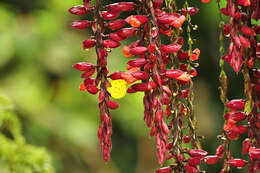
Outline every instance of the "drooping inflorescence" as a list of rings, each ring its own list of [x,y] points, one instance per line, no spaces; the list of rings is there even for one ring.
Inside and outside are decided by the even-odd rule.
[[[258,118],[259,110],[259,94],[258,90],[259,72],[259,49],[260,45],[257,40],[257,36],[260,32],[259,27],[256,23],[260,17],[260,11],[259,13],[260,4],[259,0],[239,0],[235,1],[231,0],[227,0],[225,8],[221,8],[219,0],[220,16],[222,20],[219,25],[221,29],[220,38],[220,59],[219,63],[221,70],[219,77],[221,83],[220,90],[220,98],[224,105],[224,115],[225,123],[223,127],[223,133],[218,137],[222,140],[222,144],[217,148],[216,155],[224,160],[221,172],[223,173],[232,172],[232,167],[243,168],[249,162],[248,167],[248,172],[252,173],[258,171],[259,167],[259,162],[260,156],[258,152],[260,146],[259,131],[260,125],[259,127],[260,119]],[[245,99],[233,99],[229,100],[227,97],[228,82],[228,78],[224,69],[224,64],[225,62],[229,63],[236,73],[242,72],[244,79],[244,93]],[[232,157],[231,143],[245,133],[248,133],[248,137],[243,140],[241,155],[249,154],[249,161],[238,158]],[[228,51],[225,52],[223,44],[224,36],[228,39],[229,43]],[[224,24],[224,15],[228,19],[228,23]]]

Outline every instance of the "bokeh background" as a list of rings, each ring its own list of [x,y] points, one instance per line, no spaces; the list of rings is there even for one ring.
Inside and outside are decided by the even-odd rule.
[[[97,97],[79,91],[80,73],[72,68],[73,64],[79,61],[96,62],[96,57],[94,51],[83,51],[80,44],[91,35],[90,30],[80,31],[71,28],[69,23],[80,18],[67,13],[71,6],[81,4],[81,0],[0,0],[0,89],[8,96],[15,106],[15,110],[22,124],[23,134],[29,144],[46,148],[52,158],[52,163],[56,173],[151,173],[158,167],[155,149],[155,139],[149,137],[149,133],[143,121],[142,94],[129,94],[119,101],[120,108],[112,112],[113,126],[113,148],[110,162],[105,165],[100,151],[97,133],[99,114],[97,103]],[[203,147],[213,154],[220,143],[216,137],[222,130],[222,107],[218,93],[218,58],[218,15],[217,6],[214,1],[207,4],[202,4],[198,0],[190,3],[199,8],[199,12],[191,21],[199,26],[198,30],[193,32],[193,36],[197,41],[196,46],[201,49],[198,71],[198,76],[195,80],[195,111],[198,118],[199,134],[207,137],[202,142]],[[243,97],[243,83],[241,75],[235,76],[233,71],[227,66],[230,78],[229,93],[229,98]],[[125,70],[125,60],[121,47],[112,51],[108,58],[110,71]],[[239,156],[241,139],[231,145],[234,156]],[[205,167],[206,172],[219,172],[222,164]],[[234,168],[234,172],[248,172],[244,169],[239,170]],[[132,40],[127,40],[121,44],[129,45]],[[106,4],[114,2],[110,0],[105,2]],[[0,165],[0,173],[2,169]]]

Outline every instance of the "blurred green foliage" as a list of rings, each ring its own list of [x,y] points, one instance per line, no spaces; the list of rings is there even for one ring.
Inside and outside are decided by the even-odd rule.
[[[143,121],[142,94],[129,94],[124,98],[119,100],[120,108],[112,112],[113,126],[113,147],[111,161],[106,165],[102,159],[97,134],[99,118],[99,112],[97,104],[97,97],[79,91],[78,87],[81,82],[80,73],[73,69],[72,65],[79,61],[96,62],[96,56],[94,50],[84,52],[81,48],[81,42],[90,36],[90,31],[78,31],[71,28],[70,23],[80,17],[70,15],[67,11],[71,6],[81,4],[81,0],[39,0],[35,1],[23,0],[1,0],[0,8],[0,87],[7,96],[11,99],[15,106],[15,112],[22,124],[22,133],[28,143],[36,146],[45,147],[51,155],[56,173],[151,173],[158,167],[154,143],[154,138],[150,139],[149,132]],[[195,45],[201,49],[200,67],[198,69],[199,76],[195,81],[196,100],[195,107],[198,120],[200,134],[208,137],[201,143],[212,154],[219,143],[215,137],[222,130],[222,106],[218,97],[218,39],[217,28],[219,19],[215,2],[202,5],[199,1],[195,1],[191,4],[200,8],[199,14],[192,19],[194,24],[198,25],[199,29],[192,34],[197,41]],[[6,147],[5,151],[15,152],[15,157],[5,158],[13,163],[22,162],[27,165],[29,169],[38,170],[51,167],[40,167],[44,162],[48,163],[49,159],[43,149],[35,149],[30,144],[20,148],[19,145],[24,145],[24,140],[20,133],[21,127],[17,125],[11,132],[16,140],[1,140],[6,136],[0,136],[0,147]],[[108,58],[110,71],[125,70],[126,60],[123,55],[121,48],[112,51]],[[228,69],[230,76],[230,98],[240,97],[243,90],[243,83],[241,77],[237,78],[232,71]],[[209,172],[219,172],[221,164],[204,168]],[[1,161],[0,166],[1,173],[8,169],[8,161]],[[19,122],[13,113],[8,113],[5,118],[11,118],[13,123]],[[235,157],[240,148],[232,145]],[[19,152],[27,153],[24,158],[19,158]],[[38,167],[28,166],[36,160]],[[131,40],[127,40],[121,45],[129,45]],[[111,3],[116,1],[105,1],[105,3]],[[0,148],[0,153],[6,153]],[[12,169],[18,169],[18,165]]]
[[[17,117],[13,111],[13,107],[9,100],[0,92],[0,163],[1,173],[53,173],[53,169],[52,169],[49,156],[43,148],[38,148],[31,145],[26,144],[23,135],[22,137],[21,125]]]

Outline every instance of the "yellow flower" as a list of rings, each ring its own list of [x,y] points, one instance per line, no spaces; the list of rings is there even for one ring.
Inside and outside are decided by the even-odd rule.
[[[107,87],[107,90],[113,98],[118,99],[122,98],[126,95],[127,89],[127,85],[128,85],[126,81],[122,79],[117,79],[119,80],[114,80],[110,81],[110,86]]]

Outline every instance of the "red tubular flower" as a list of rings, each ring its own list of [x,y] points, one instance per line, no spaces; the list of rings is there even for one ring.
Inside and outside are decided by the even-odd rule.
[[[166,74],[165,72],[166,77],[173,79],[181,80],[182,81],[189,82],[191,79],[189,75],[185,72],[184,72],[181,70],[166,70]]]
[[[129,51],[130,54],[133,55],[140,55],[144,54],[147,50],[147,48],[142,46],[138,46],[138,47],[131,48]]]
[[[132,26],[132,27],[139,28],[140,26],[148,21],[148,18],[146,16],[142,15],[135,15],[137,16],[132,15],[130,16],[124,20]]]
[[[145,80],[149,79],[149,74],[147,72],[141,71],[134,71],[136,72],[132,72],[131,75],[135,78],[139,80]]]
[[[224,152],[223,154],[224,148],[223,144],[222,146],[221,144],[216,150],[216,155],[221,158],[222,156],[223,158]]]
[[[188,164],[186,165],[185,166],[185,170],[189,173],[199,173],[198,169]]]

